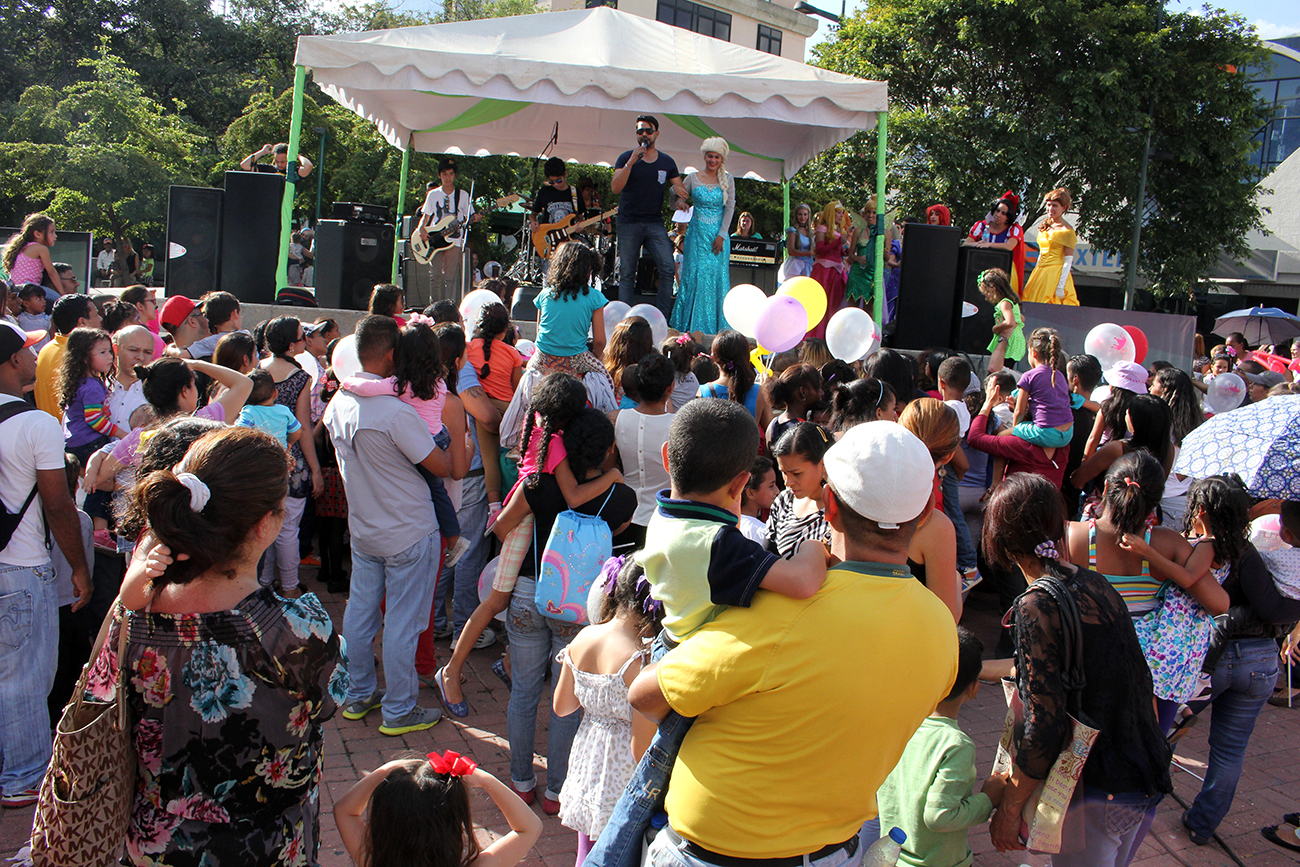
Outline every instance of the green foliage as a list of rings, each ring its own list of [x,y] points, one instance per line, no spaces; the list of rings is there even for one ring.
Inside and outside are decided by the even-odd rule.
[[[1080,230],[1097,247],[1127,253],[1141,150],[1149,127],[1160,159],[1152,162],[1147,194],[1158,206],[1145,224],[1140,268],[1157,295],[1187,291],[1223,249],[1241,251],[1246,231],[1258,224],[1249,142],[1264,120],[1239,68],[1259,59],[1261,48],[1243,19],[1208,9],[1203,16],[1170,12],[1161,24],[1157,5],[1119,0],[1016,0],[878,0],[843,25],[835,40],[817,47],[819,65],[870,79],[890,81],[890,182],[898,190],[891,202],[907,216],[920,217],[929,203],[945,202],[960,226],[982,218],[991,199],[1009,188],[1021,195],[1031,223],[1041,214],[1041,196],[1061,185],[1073,191]],[[843,176],[857,184],[873,173],[872,149],[851,143],[815,161],[808,173],[834,190]]]
[[[26,211],[46,210],[59,224],[121,237],[153,231],[161,233],[168,185],[193,182],[194,153],[203,139],[174,112],[168,112],[144,95],[137,74],[111,53],[104,42],[96,59],[80,61],[82,66],[94,72],[91,80],[59,88],[37,85],[25,91],[7,128],[0,130],[0,141],[11,143],[0,150],[0,189],[21,199]]]
[[[444,0],[441,10],[435,18],[439,22],[464,21],[532,14],[544,11],[535,0]]]

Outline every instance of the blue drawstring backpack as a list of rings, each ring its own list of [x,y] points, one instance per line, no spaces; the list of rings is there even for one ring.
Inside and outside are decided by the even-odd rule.
[[[587,623],[586,601],[591,585],[598,576],[604,563],[612,555],[612,533],[608,523],[599,517],[613,492],[612,486],[596,515],[580,513],[571,509],[561,512],[556,519],[537,564],[537,576],[535,586],[535,602],[541,615],[564,621],[581,624]],[[534,525],[534,553],[538,552]]]

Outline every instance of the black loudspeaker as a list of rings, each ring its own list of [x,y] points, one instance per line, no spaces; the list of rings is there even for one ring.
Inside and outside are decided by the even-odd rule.
[[[225,173],[225,187],[222,217],[220,288],[235,295],[242,303],[273,304],[277,292],[276,278],[279,261],[281,218],[285,179],[277,173],[231,171]]]
[[[961,297],[957,290],[958,257],[963,231],[954,227],[909,223],[904,237],[895,330],[892,344],[894,348],[917,350],[952,346],[960,323]]]
[[[986,354],[991,337],[994,322],[993,307],[981,294],[978,287],[978,275],[986,269],[999,268],[1010,274],[1012,267],[1012,253],[1008,250],[962,246],[958,258],[959,292],[960,299],[976,307],[977,312],[974,316],[961,318],[958,327],[960,336],[951,346],[962,352],[974,354]]]
[[[320,220],[316,227],[314,280],[317,301],[322,308],[367,310],[370,295],[375,285],[390,282],[395,234],[393,224],[378,225],[338,220]]]
[[[778,288],[778,267],[758,266],[732,263],[729,267],[730,285],[749,284],[756,285],[769,295],[774,295]]]
[[[542,285],[522,283],[516,287],[511,300],[510,315],[513,320],[520,321],[537,322],[539,313],[534,302],[543,289]]]
[[[638,262],[634,291],[635,295],[657,298],[658,288],[658,269],[653,257],[649,255],[642,255]]]
[[[169,186],[166,240],[161,250],[155,251],[155,260],[166,260],[165,277],[166,294],[197,298],[220,287],[220,272],[222,241],[223,190],[215,188],[180,186]]]

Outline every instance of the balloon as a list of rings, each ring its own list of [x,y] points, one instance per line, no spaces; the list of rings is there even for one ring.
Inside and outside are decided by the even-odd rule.
[[[1111,323],[1104,323],[1096,326],[1090,331],[1085,339],[1084,352],[1098,359],[1103,370],[1109,370],[1122,361],[1134,361],[1136,348],[1133,338],[1121,326]]]
[[[482,308],[492,303],[504,303],[500,296],[488,289],[476,289],[467,294],[462,301],[459,308],[467,333],[472,334],[478,323]]]
[[[805,310],[810,327],[815,326],[824,317],[827,309],[827,300],[825,290],[819,282],[807,276],[799,276],[790,279],[783,283],[778,290],[777,295],[787,295],[798,300]]]
[[[341,338],[336,345],[331,360],[331,364],[336,378],[341,381],[360,372],[361,365],[356,348],[356,339],[354,334],[350,334]]]
[[[874,322],[871,316],[861,309],[853,307],[846,307],[836,312],[829,320],[826,331],[827,346],[833,357],[846,362],[851,362],[864,358],[878,346],[879,339]]]
[[[478,594],[481,602],[487,599],[493,588],[492,586],[497,572],[500,558],[496,557],[489,561],[485,566],[480,575],[478,586]],[[505,610],[495,615],[495,619],[505,622]]]
[[[763,346],[774,352],[782,352],[792,349],[801,342],[809,327],[807,314],[803,305],[796,299],[787,295],[778,295],[767,299],[755,322],[755,339]]]
[[[1243,379],[1235,373],[1225,373],[1216,376],[1209,384],[1205,402],[1207,407],[1216,414],[1224,413],[1233,410],[1242,404],[1247,394],[1247,388]]]
[[[1121,326],[1130,335],[1135,347],[1135,356],[1133,361],[1140,364],[1144,361],[1148,351],[1148,341],[1143,331],[1138,327],[1129,325]]]
[[[516,350],[526,359],[530,358],[537,352],[536,347],[533,341],[526,339],[518,339],[515,345]]]
[[[614,329],[627,315],[631,307],[623,301],[613,301],[606,304],[603,309],[606,341],[608,340]]]
[[[739,284],[729,290],[723,301],[723,316],[729,327],[748,337],[755,338],[755,325],[758,315],[766,303],[768,297],[763,290],[752,284]]]
[[[653,343],[657,347],[667,339],[668,325],[666,318],[662,312],[654,305],[642,303],[634,306],[628,312],[627,316],[639,316],[647,320],[651,327]]]
[[[1111,386],[1107,385],[1100,385],[1091,392],[1091,400],[1099,404],[1103,403],[1111,394]]]
[[[759,346],[752,350],[750,356],[750,360],[758,374],[766,376],[771,374],[770,368],[766,365],[764,357],[770,353],[763,347]]]

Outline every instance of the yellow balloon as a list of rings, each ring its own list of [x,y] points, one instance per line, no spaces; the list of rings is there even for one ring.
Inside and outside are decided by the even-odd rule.
[[[760,346],[751,351],[750,359],[757,372],[764,375],[770,375],[771,371],[764,362],[764,356],[769,355],[770,351]]]
[[[810,329],[819,323],[827,311],[827,300],[825,290],[819,282],[807,276],[800,276],[789,279],[778,288],[778,294],[787,295],[797,300],[804,308],[806,312]]]

